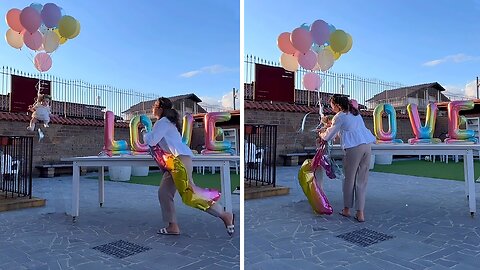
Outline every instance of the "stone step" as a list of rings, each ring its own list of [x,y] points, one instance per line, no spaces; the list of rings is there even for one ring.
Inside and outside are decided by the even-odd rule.
[[[12,198],[10,193],[8,193],[6,198],[4,192],[0,192],[0,212],[26,208],[38,207],[45,206],[46,202],[46,200],[41,198],[32,197],[31,199],[28,197],[16,197]]]
[[[245,200],[262,198],[276,196],[288,195],[290,191],[290,187],[278,186],[278,185],[274,187],[272,185],[262,186],[251,186],[245,185],[244,194],[244,198]]]

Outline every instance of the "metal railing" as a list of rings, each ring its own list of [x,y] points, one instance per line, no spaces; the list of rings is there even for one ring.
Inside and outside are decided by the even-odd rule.
[[[0,195],[7,197],[32,197],[32,161],[33,137],[7,136],[0,136]]]
[[[250,186],[255,185],[255,186],[262,185],[276,185],[276,156],[277,134],[277,125],[245,125],[244,163],[245,183]]]

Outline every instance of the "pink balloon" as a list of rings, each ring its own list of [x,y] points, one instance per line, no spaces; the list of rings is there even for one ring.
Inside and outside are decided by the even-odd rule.
[[[296,50],[293,46],[290,40],[290,33],[288,32],[284,32],[280,34],[277,40],[277,45],[282,52],[289,54],[293,54],[297,51]]]
[[[311,47],[313,43],[312,38],[310,31],[309,31],[302,27],[300,27],[295,29],[292,33],[290,38],[292,43],[293,47],[299,51],[305,53],[310,50]]]
[[[47,53],[41,52],[36,55],[34,61],[36,62],[34,62],[36,69],[42,72],[48,71],[51,67],[52,65],[52,61],[51,57]]]
[[[38,11],[35,9],[31,7],[26,7],[21,11],[20,16],[20,21],[22,25],[28,32],[32,33],[38,30],[41,24],[41,17]]]
[[[358,110],[359,109],[358,106],[358,102],[354,99],[350,99],[350,103],[354,108]]]
[[[48,3],[43,6],[43,8],[41,12],[41,17],[43,21],[43,22],[47,28],[53,28],[58,26],[58,23],[61,17],[62,17],[60,8],[55,4],[53,3]]]
[[[13,30],[20,33],[24,28],[21,23],[20,20],[20,16],[21,10],[14,8],[8,11],[6,15],[6,21],[8,26]]]
[[[34,50],[39,50],[42,45],[43,41],[43,37],[41,33],[38,31],[33,32],[35,33],[30,33],[27,31],[25,31],[23,35],[23,39],[26,46],[31,49]]]
[[[311,91],[315,91],[319,89],[321,85],[321,79],[319,75],[315,73],[311,72],[307,73],[306,73],[303,78],[303,84],[306,89]]]
[[[330,35],[330,31],[329,26],[325,21],[321,20],[316,20],[311,26],[310,31],[314,42],[319,45],[322,45],[329,40]]]
[[[304,68],[308,70],[310,70],[314,69],[317,62],[317,57],[316,53],[310,50],[308,52],[304,53],[298,53],[298,63]]]

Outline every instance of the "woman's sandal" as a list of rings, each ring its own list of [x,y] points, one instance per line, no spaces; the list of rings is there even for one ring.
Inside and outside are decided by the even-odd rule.
[[[235,220],[235,216],[236,215],[232,214],[232,225],[226,225],[227,233],[232,237],[235,231],[234,226]]]
[[[347,215],[342,212],[344,211],[340,211],[338,214],[344,217],[350,218],[351,216],[352,215]]]
[[[178,232],[168,232],[167,228],[164,228],[160,229],[158,232],[157,230],[157,234],[166,235],[180,235],[180,233]]]
[[[360,219],[356,216],[354,218],[357,222],[361,223],[366,221],[364,219]]]

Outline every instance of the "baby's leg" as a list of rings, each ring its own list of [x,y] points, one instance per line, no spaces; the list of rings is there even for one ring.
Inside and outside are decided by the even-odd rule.
[[[31,122],[30,120],[30,124],[27,128],[27,130],[32,131],[34,131],[35,127],[35,124],[38,122],[36,118],[32,117]]]
[[[50,119],[46,119],[45,121],[44,119],[44,126],[45,128],[49,127],[49,123]]]

